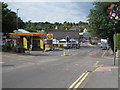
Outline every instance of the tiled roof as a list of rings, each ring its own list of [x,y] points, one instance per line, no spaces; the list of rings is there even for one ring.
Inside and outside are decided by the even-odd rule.
[[[45,30],[46,33],[53,34],[53,36],[54,38],[59,40],[63,38],[67,38],[65,37],[68,36],[71,38],[78,39],[79,37],[79,31],[77,30]]]

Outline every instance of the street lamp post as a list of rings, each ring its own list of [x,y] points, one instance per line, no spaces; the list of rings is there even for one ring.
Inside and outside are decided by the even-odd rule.
[[[114,64],[115,66],[116,56],[116,28],[115,27],[117,22],[115,20],[114,26],[113,30],[114,28]]]
[[[17,18],[16,20],[17,22],[16,21],[17,29],[18,30],[18,13],[19,9],[17,7]]]
[[[17,7],[17,13],[16,22],[16,26],[17,28],[16,33],[18,33],[18,13],[19,9]],[[19,44],[17,40],[16,43],[16,51],[19,52]],[[18,35],[17,36],[18,38]]]
[[[109,15],[110,19],[111,19],[115,20],[114,25],[114,29],[113,27],[114,33],[114,64],[115,66],[116,56],[116,49],[117,51],[116,44],[116,28],[115,28],[118,20],[119,22],[120,19],[120,8],[119,10],[118,5],[114,4],[111,4],[110,7],[107,8],[112,10],[110,11]]]

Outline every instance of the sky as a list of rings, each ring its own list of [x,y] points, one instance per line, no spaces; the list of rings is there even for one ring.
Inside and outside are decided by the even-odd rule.
[[[87,22],[87,17],[90,11],[93,7],[93,6],[92,2],[75,2],[71,1],[63,2],[62,1],[58,2],[40,2],[30,1],[26,2],[22,1],[16,2],[9,1],[8,3],[8,0],[4,0],[4,3],[5,1],[8,5],[8,8],[15,12],[17,12],[17,8],[19,8],[18,15],[23,21],[27,21],[31,20],[31,22],[45,22],[47,21],[52,23],[57,22],[63,23],[64,21],[71,22],[78,22],[80,21]]]

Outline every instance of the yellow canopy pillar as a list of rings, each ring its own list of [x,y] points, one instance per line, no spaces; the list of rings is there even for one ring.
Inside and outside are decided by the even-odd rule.
[[[26,49],[27,49],[27,40],[24,36],[23,38],[23,48]]]
[[[44,42],[41,38],[40,40],[40,48],[43,49],[44,49]]]

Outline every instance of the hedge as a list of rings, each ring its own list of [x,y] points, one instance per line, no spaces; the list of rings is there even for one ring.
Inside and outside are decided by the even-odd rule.
[[[119,49],[120,51],[120,33],[117,33],[116,37],[116,41],[117,49]]]

